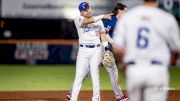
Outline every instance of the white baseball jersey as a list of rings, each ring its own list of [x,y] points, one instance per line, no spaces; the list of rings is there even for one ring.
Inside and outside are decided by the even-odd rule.
[[[78,16],[80,17],[76,17],[74,21],[78,32],[79,39],[79,43],[82,44],[86,43],[89,44],[100,44],[100,37],[99,32],[105,32],[105,30],[102,20],[100,20],[94,23],[89,24],[85,26],[82,25],[82,22],[84,18],[83,16]]]
[[[177,22],[176,22],[174,17],[170,14],[157,8],[148,7],[144,6],[139,6],[127,12],[117,24],[114,33],[114,37],[113,35],[114,42],[120,49],[125,47],[126,49],[125,57],[124,58],[124,62],[126,63],[130,61],[134,61],[139,62],[137,61],[144,62],[153,60],[157,60],[160,61],[165,65],[169,65],[170,59],[170,50],[175,51],[180,50],[180,37],[179,28]]]
[[[84,78],[88,71],[90,71],[92,80],[93,88],[93,94],[92,101],[100,101],[100,90],[99,71],[99,66],[101,58],[101,54],[100,39],[100,32],[105,31],[103,24],[101,20],[97,21],[97,22],[86,25],[82,25],[82,22],[84,18],[83,16],[76,17],[74,21],[78,32],[79,40],[79,42],[80,46],[78,52],[76,64],[76,74],[72,90],[72,94],[71,99],[70,101],[77,101],[79,92]],[[88,47],[89,46],[91,47]]]

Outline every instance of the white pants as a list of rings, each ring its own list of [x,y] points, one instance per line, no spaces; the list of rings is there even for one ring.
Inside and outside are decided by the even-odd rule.
[[[110,68],[111,67],[105,67],[105,68],[107,71],[109,75],[111,82],[111,84],[113,88],[113,90],[115,94],[115,98],[118,99],[122,98],[123,96],[123,94],[120,86],[119,85],[118,70],[116,65],[115,63],[114,67]],[[83,82],[88,78],[90,74],[90,70],[89,70],[85,73],[85,77],[83,78]],[[71,94],[72,92],[72,90],[73,84],[70,89]]]
[[[168,87],[169,81],[169,77],[168,70],[166,66],[158,65],[150,65],[145,64],[147,65],[140,64],[142,65],[137,65],[133,64],[135,65],[129,65],[127,68],[126,74],[127,80],[127,86],[128,94],[130,101],[166,101],[167,99]]]
[[[101,49],[100,47],[90,48],[83,47],[79,47],[78,56],[77,55],[76,70],[75,79],[74,84],[72,89],[72,93],[71,100],[69,101],[77,101],[79,92],[82,85],[82,82],[85,76],[90,69],[91,74],[93,89],[93,94],[92,101],[100,101],[100,88],[99,71],[99,66],[101,59]]]
[[[113,88],[113,90],[115,94],[116,99],[119,99],[123,97],[123,92],[122,94],[121,87],[119,85],[118,71],[116,64],[111,68],[112,67],[105,67],[105,68],[109,75],[111,82],[111,84]]]

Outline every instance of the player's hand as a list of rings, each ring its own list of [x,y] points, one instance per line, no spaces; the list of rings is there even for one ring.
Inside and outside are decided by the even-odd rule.
[[[112,16],[114,13],[109,13],[111,14],[104,14],[104,19],[108,19],[111,20]]]
[[[105,30],[108,35],[109,32],[109,28],[106,28],[105,26]]]

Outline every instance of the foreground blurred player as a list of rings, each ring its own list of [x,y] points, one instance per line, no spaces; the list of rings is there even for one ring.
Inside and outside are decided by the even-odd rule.
[[[91,9],[88,3],[87,2],[83,2],[79,4],[79,8],[81,15],[74,20],[78,33],[79,39],[79,49],[76,64],[76,71],[74,83],[72,89],[72,95],[70,99],[70,101],[77,101],[79,92],[84,78],[88,71],[90,70],[92,80],[93,88],[93,94],[92,101],[100,101],[100,90],[99,71],[99,67],[98,67],[101,61],[101,54],[100,35],[101,33],[105,33],[104,25],[103,24],[102,19],[111,19],[111,15],[113,14],[109,14],[101,15],[93,17],[91,14]]]
[[[120,21],[118,21],[115,29],[113,38],[115,45],[113,46],[119,49],[126,48],[126,52],[124,56],[124,62],[126,65],[127,88],[130,101],[166,101],[167,99],[168,88],[169,82],[169,78],[168,67],[170,63],[170,55],[171,57],[170,51],[175,53],[180,51],[180,37],[179,28],[177,23],[174,17],[170,14],[157,8],[158,4],[155,0],[144,0],[144,5],[135,8],[131,10],[124,15]]]

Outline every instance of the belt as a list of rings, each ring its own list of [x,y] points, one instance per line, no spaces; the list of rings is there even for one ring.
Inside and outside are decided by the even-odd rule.
[[[162,62],[157,60],[152,60],[149,62],[153,65],[162,65]],[[134,61],[130,61],[125,65],[130,66],[128,65],[133,65],[138,64]]]
[[[81,47],[91,48],[100,47],[100,44],[95,45],[95,44],[88,45],[82,44],[78,45]]]

